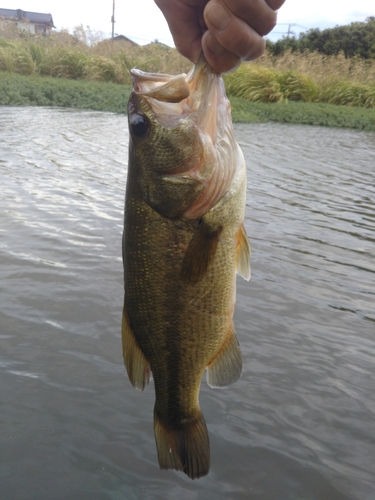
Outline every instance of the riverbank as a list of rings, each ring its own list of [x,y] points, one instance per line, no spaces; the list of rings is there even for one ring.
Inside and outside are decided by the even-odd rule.
[[[21,74],[0,71],[0,105],[13,106],[54,106],[122,113],[126,113],[127,102],[131,88],[127,85],[121,85],[110,82],[95,82],[83,80],[71,80],[59,78],[19,75]],[[239,97],[229,96],[232,106],[232,115],[235,122],[249,123],[274,121],[284,123],[304,124],[357,129],[369,131],[375,131],[375,109],[370,109],[321,103],[312,103],[297,101],[286,101],[279,103],[249,102]]]
[[[53,106],[116,112],[121,113],[126,113],[127,103],[131,88],[129,85],[121,85],[110,82],[95,82],[84,80],[72,80],[60,78],[47,77],[43,77],[31,75],[28,76],[0,71],[0,105],[15,106]]]

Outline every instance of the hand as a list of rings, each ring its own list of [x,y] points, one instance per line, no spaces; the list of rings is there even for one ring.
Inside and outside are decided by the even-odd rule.
[[[269,33],[275,26],[277,17],[276,10],[282,6],[285,0],[155,0],[155,2],[162,11],[169,25],[177,50],[191,61],[196,63],[202,50],[208,62],[214,70],[220,73],[229,71],[236,68],[243,59],[249,61],[261,56],[265,48],[265,41],[263,36]]]

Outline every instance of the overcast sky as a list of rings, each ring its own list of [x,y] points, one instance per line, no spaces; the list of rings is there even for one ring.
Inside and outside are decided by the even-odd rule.
[[[375,0],[286,0],[278,15],[278,25],[270,37],[273,41],[288,31],[288,24],[294,25],[290,29],[297,34],[306,29],[318,27],[322,29],[357,21],[363,21],[370,16],[375,16]],[[109,36],[112,28],[111,23],[113,0],[99,0],[95,1],[81,0],[2,0],[1,8],[18,9],[35,12],[51,13],[57,29],[66,28],[70,30],[78,25],[90,26],[92,30],[103,32]],[[170,45],[174,45],[163,16],[152,0],[115,0],[115,33],[125,35],[142,44],[157,39]]]

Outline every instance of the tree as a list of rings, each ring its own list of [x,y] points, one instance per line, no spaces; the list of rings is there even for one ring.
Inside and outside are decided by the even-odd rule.
[[[336,55],[342,52],[348,57],[375,58],[375,16],[370,16],[363,22],[356,22],[343,26],[337,26],[333,28],[322,30],[318,28],[311,29],[306,32],[300,34],[299,38],[291,37],[286,37],[274,43],[268,41],[267,46],[271,53],[275,55],[281,54],[287,50],[296,51],[317,51],[323,54],[330,55]]]

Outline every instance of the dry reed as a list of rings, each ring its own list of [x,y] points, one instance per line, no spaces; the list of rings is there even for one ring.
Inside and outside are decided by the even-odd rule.
[[[129,69],[136,66],[144,71],[176,74],[189,71],[192,65],[175,50],[161,44],[153,43],[146,46],[135,46],[131,43],[106,40],[98,42],[100,36],[95,32],[77,27],[72,35],[64,31],[56,32],[47,37],[33,35],[16,30],[12,24],[2,21],[0,25],[0,70],[28,74],[119,83],[130,83]],[[334,56],[324,56],[317,53],[287,52],[279,56],[272,56],[268,52],[255,62],[242,64],[236,72],[224,76],[229,95],[242,97],[250,101],[277,102],[296,100],[308,102],[321,102],[375,108],[375,61],[357,58],[347,59],[342,55]]]
[[[323,55],[317,52],[311,52],[307,51],[303,53],[287,51],[283,54],[278,56],[273,56],[267,52],[253,63],[254,64],[268,68],[284,71],[291,70],[310,76],[317,84],[321,85],[328,80],[337,79],[346,79],[356,83],[373,83],[375,80],[375,60],[369,59],[365,60],[358,57],[350,58],[346,58],[342,53],[336,56],[329,56]]]

